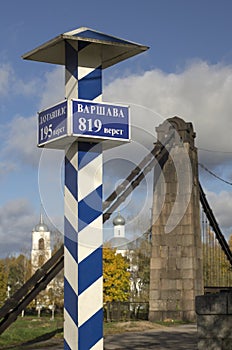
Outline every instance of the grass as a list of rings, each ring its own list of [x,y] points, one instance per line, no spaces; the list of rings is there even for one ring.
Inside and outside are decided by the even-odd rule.
[[[56,335],[58,329],[59,329],[63,326],[63,322],[62,318],[54,318],[56,319],[51,321],[49,317],[40,317],[42,318],[35,317],[31,317],[25,316],[27,317],[19,317],[0,337],[0,349],[7,349],[7,347],[29,342],[35,340],[33,339],[39,338],[44,339],[47,333],[47,337]]]
[[[162,322],[153,322],[138,320],[134,320],[136,321],[117,322],[113,322],[105,323],[104,326],[104,335],[118,334],[128,332],[140,332],[150,330],[154,330],[167,329],[167,327],[171,327],[186,324],[186,322],[179,321],[173,320],[169,320]]]
[[[40,317],[42,318],[25,316],[26,317],[18,317],[17,321],[12,324],[0,337],[0,349],[12,349],[16,350],[21,349],[33,349],[33,343],[38,342],[37,347],[39,349],[39,341],[44,341],[56,337],[63,338],[63,334],[62,330],[63,324],[63,320],[60,316],[51,321],[49,317]],[[138,332],[148,330],[162,329],[168,326],[173,326],[183,324],[183,322],[169,320],[170,322],[153,323],[148,321],[137,321],[115,322],[104,323],[104,335],[118,334],[128,332]]]

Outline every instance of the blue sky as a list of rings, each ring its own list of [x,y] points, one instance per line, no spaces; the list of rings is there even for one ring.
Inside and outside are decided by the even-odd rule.
[[[187,121],[192,121],[197,135],[197,143],[200,161],[221,177],[232,182],[232,140],[231,136],[232,124],[231,112],[232,104],[231,94],[232,88],[232,49],[231,42],[232,24],[231,20],[232,6],[231,1],[147,0],[107,1],[41,0],[37,2],[26,0],[17,1],[8,0],[1,3],[0,26],[0,143],[0,237],[1,241],[0,256],[11,254],[30,247],[31,230],[37,223],[39,217],[41,196],[48,217],[59,229],[62,225],[61,214],[62,208],[62,190],[60,175],[56,180],[60,192],[55,205],[43,194],[48,191],[41,182],[43,178],[52,180],[50,165],[57,160],[60,173],[62,155],[57,151],[41,156],[41,151],[36,148],[36,112],[64,98],[64,76],[62,68],[48,64],[21,60],[22,55],[41,44],[64,32],[83,26],[145,45],[151,47],[148,51],[104,71],[104,85],[103,100],[130,104],[135,115],[143,110],[149,111],[146,122],[143,127],[141,140],[135,138],[131,148],[116,155],[110,153],[105,155],[105,191],[109,194],[116,184],[108,182],[111,175],[112,159],[119,157],[128,160],[135,148],[142,158],[150,147],[144,140],[152,141],[155,136],[155,127],[167,117],[178,115]],[[231,187],[213,178],[207,173],[200,171],[202,184],[217,215],[218,220],[224,231],[228,234],[232,232],[231,212],[232,208],[232,194]],[[132,213],[130,219],[131,225],[144,226],[150,204],[150,195],[143,197],[152,181],[149,177],[143,187],[130,201]],[[128,170],[123,164],[118,172],[115,182],[124,177]],[[140,201],[144,202],[145,213],[135,205]],[[56,188],[50,188],[52,199],[56,194]],[[137,162],[134,158],[128,168]],[[43,169],[45,163],[47,174]]]

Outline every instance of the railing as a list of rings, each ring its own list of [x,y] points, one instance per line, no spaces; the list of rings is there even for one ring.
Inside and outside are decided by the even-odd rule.
[[[134,320],[148,320],[149,307],[149,303],[147,302],[110,302],[105,305],[104,306],[104,319],[106,322],[110,322],[117,321],[115,322]]]
[[[202,235],[203,269],[204,287],[206,293],[229,289],[232,288],[232,253],[228,244],[220,229],[212,210],[211,209],[202,188],[199,183],[200,194],[200,198],[202,206],[201,221],[202,222],[201,229]]]

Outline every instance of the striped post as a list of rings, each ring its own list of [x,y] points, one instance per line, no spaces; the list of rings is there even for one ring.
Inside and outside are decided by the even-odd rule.
[[[77,136],[73,128],[72,122],[71,99],[91,100],[95,102],[101,102],[102,94],[102,70],[147,50],[148,47],[93,30],[84,26],[65,33],[58,36],[23,55],[24,59],[55,64],[65,65],[65,86],[67,103],[62,102],[39,113],[38,124],[38,147],[65,149],[65,206],[64,269],[65,273],[64,280],[64,314],[65,318],[64,329],[64,348],[74,350],[103,349],[102,259],[102,152],[100,143],[94,143],[96,139],[91,137],[91,143],[76,141],[70,146],[70,142]],[[128,130],[129,122],[127,115],[125,126],[126,133],[124,138],[113,138],[105,134],[103,139],[111,140],[107,147],[114,147],[117,143],[111,141],[128,141],[130,133]],[[115,120],[112,124],[118,124],[122,136],[123,130],[121,123]],[[56,107],[57,114],[50,117]],[[58,111],[60,108],[64,109],[60,115]],[[46,117],[40,120],[41,113]]]
[[[64,277],[64,349],[79,350],[103,350],[103,313],[102,290],[102,166],[102,155],[101,144],[88,143],[75,141],[66,151],[65,158],[65,200]],[[79,41],[77,49],[66,41],[66,99],[74,98],[101,101],[102,89],[102,74],[100,50],[88,43]],[[88,57],[88,62],[84,61],[83,57]]]

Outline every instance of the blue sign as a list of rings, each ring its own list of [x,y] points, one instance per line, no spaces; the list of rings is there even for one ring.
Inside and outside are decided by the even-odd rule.
[[[38,145],[41,146],[54,140],[62,137],[67,135],[67,101],[64,101],[54,106],[49,108],[38,113]]]
[[[60,148],[70,143],[70,139],[72,136],[72,142],[75,138],[89,141],[90,138],[101,140],[105,140],[130,141],[129,107],[125,106],[94,102],[85,100],[66,100],[38,113],[38,146],[44,147],[45,145]]]
[[[103,103],[97,103],[84,100],[72,100],[72,109],[73,117],[72,115],[73,134],[77,136],[97,138],[106,139],[115,139],[125,141],[129,141],[130,137],[129,116],[129,107],[127,106],[115,105]]]

